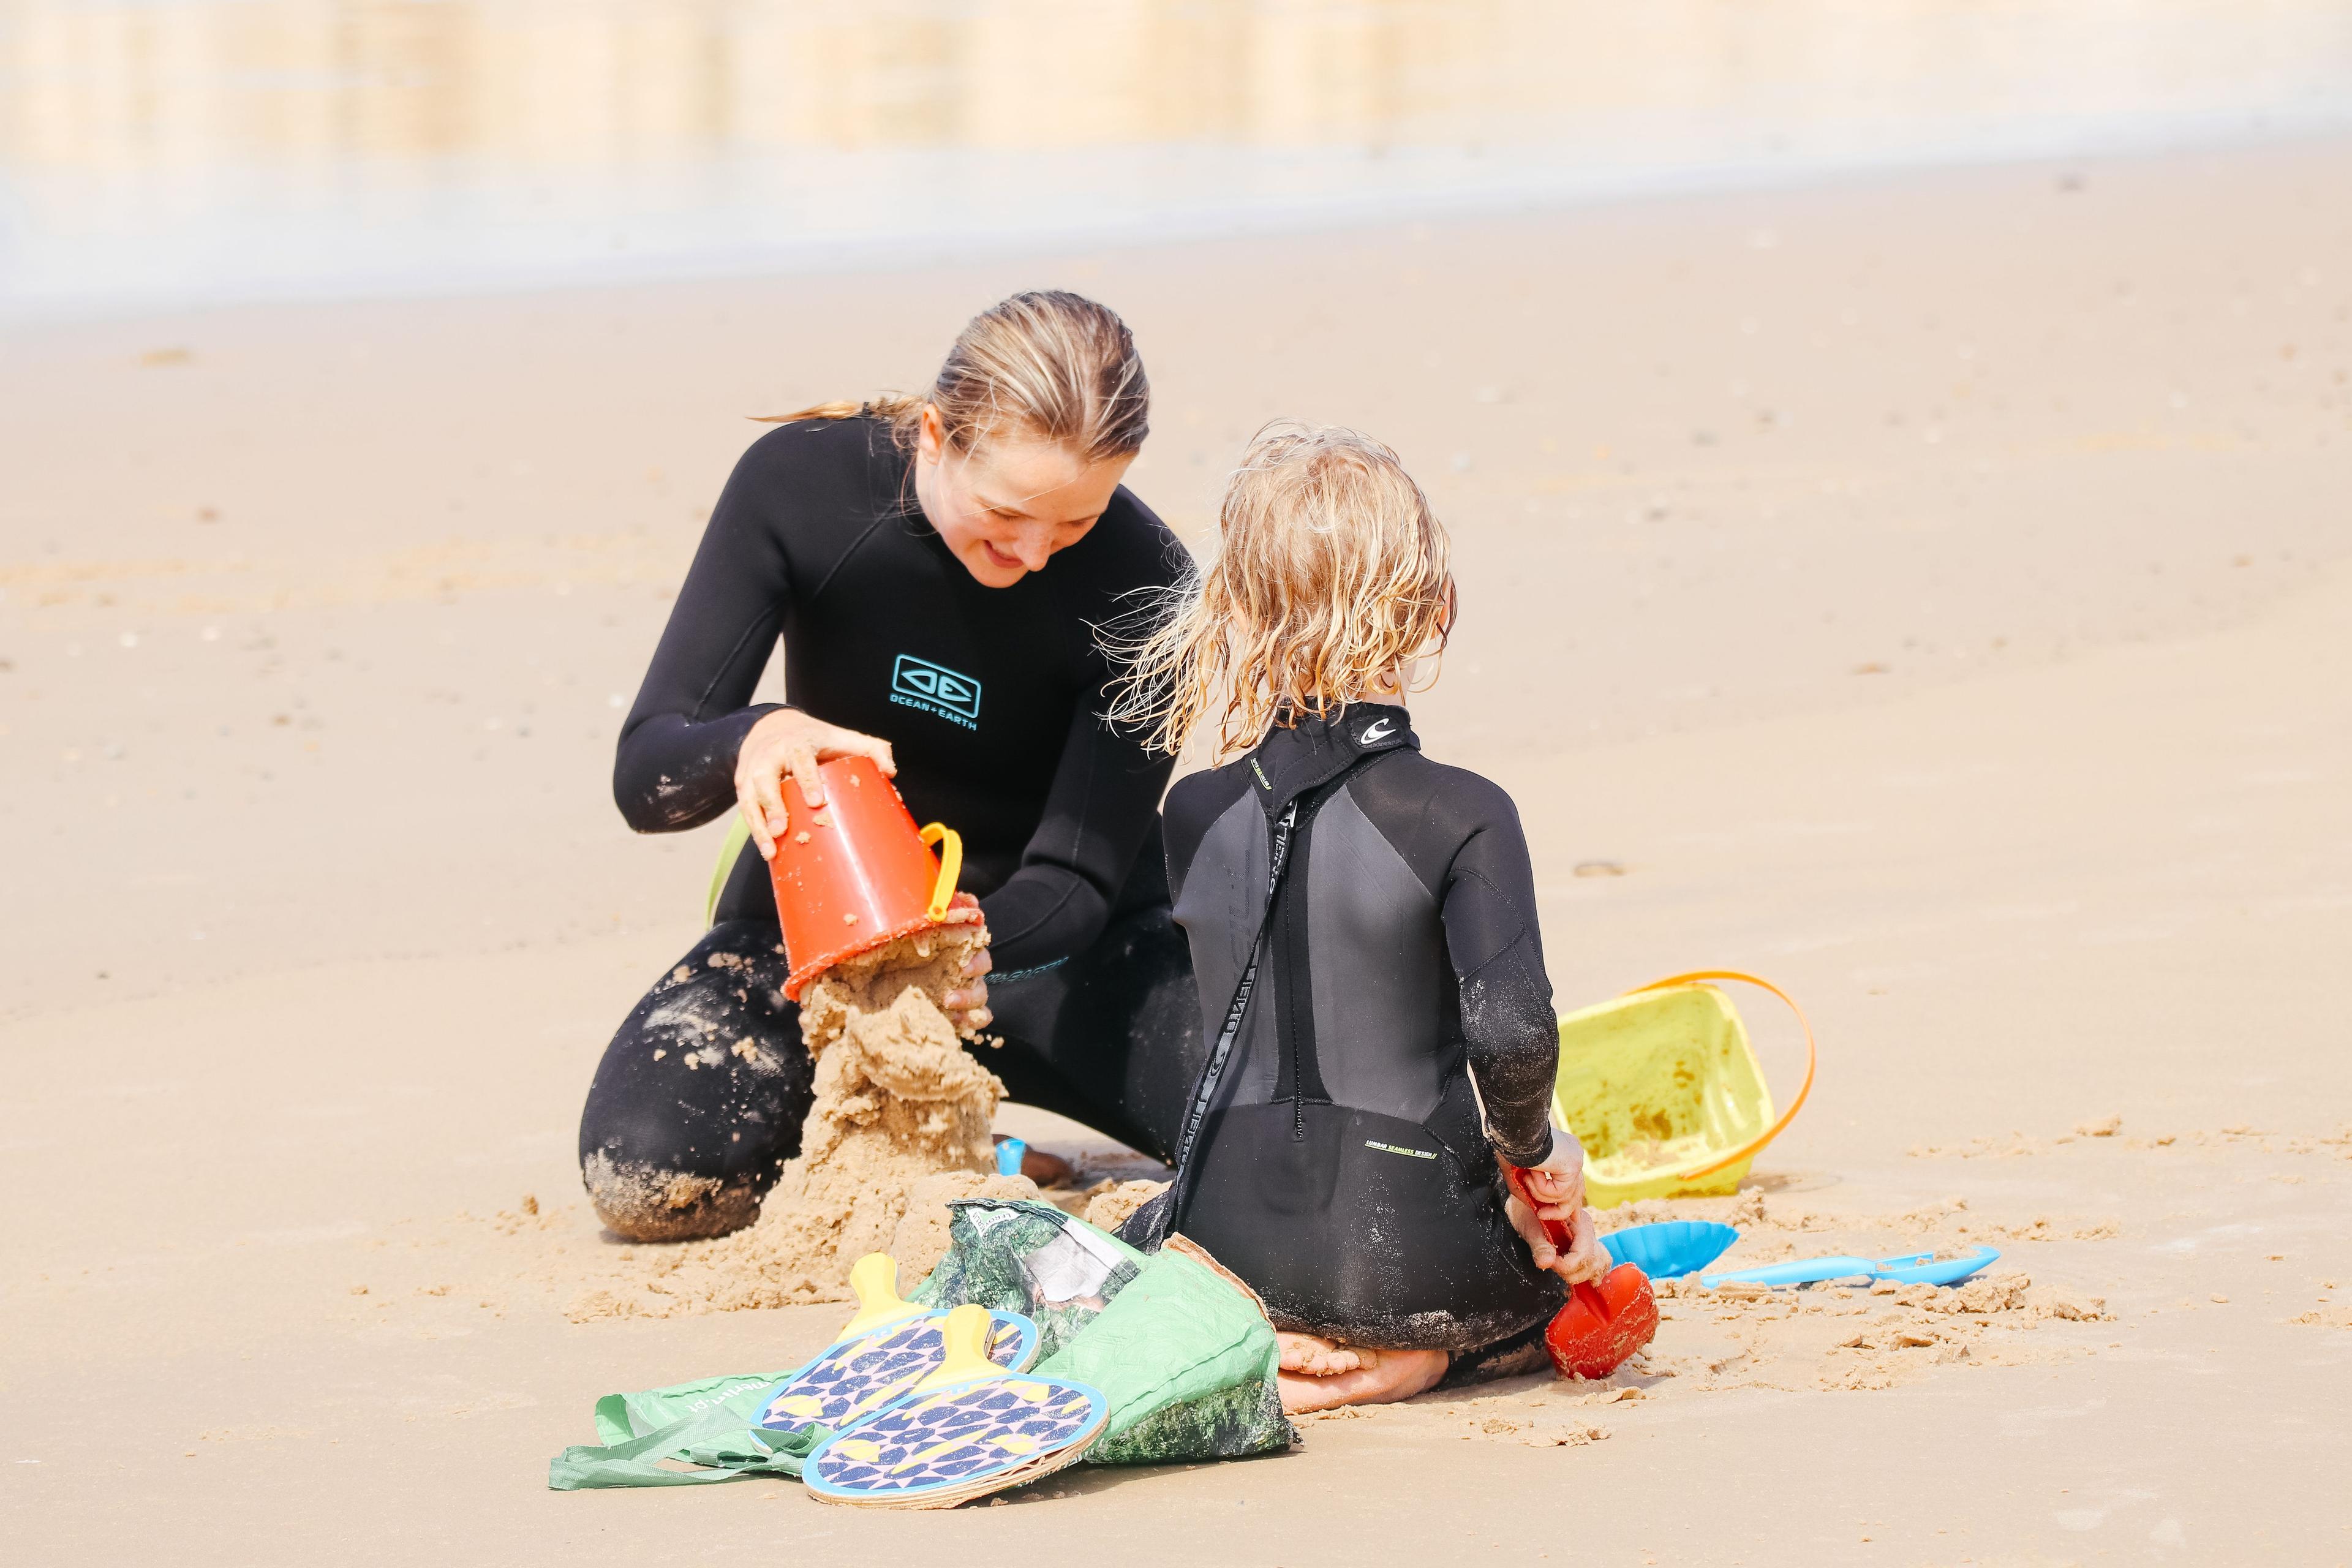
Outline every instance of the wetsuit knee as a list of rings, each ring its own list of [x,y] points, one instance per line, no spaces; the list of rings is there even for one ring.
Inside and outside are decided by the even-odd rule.
[[[658,1166],[650,1163],[615,1159],[600,1150],[583,1158],[582,1169],[583,1184],[600,1220],[615,1234],[630,1241],[669,1241],[717,1237],[740,1228],[758,1218],[765,1184],[746,1177],[721,1180]]]
[[[799,1037],[797,1009],[782,997],[783,963],[772,930],[746,921],[714,926],[635,1006],[604,1053],[583,1109],[578,1143],[583,1183],[604,1223],[630,1239],[671,1239],[723,1234],[752,1220],[782,1161],[797,1152],[800,1129],[812,1098],[812,1067]]]

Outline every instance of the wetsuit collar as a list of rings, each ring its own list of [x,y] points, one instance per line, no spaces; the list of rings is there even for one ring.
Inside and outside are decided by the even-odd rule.
[[[1277,817],[1294,800],[1340,775],[1360,759],[1391,750],[1419,747],[1405,709],[1395,705],[1357,702],[1324,717],[1299,714],[1291,727],[1277,726],[1243,760],[1255,795],[1269,819]]]

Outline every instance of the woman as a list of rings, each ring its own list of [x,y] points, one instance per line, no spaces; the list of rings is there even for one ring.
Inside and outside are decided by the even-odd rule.
[[[1444,531],[1392,451],[1352,431],[1277,424],[1260,433],[1226,489],[1216,563],[1142,646],[1116,710],[1171,756],[1206,725],[1233,763],[1181,780],[1167,798],[1169,874],[1198,974],[1197,1005],[1214,1040],[1184,1119],[1174,1184],[1128,1223],[1129,1238],[1148,1246],[1180,1229],[1256,1289],[1283,1339],[1282,1400],[1292,1412],[1391,1399],[1542,1364],[1540,1334],[1571,1282],[1595,1275],[1601,1259],[1582,1200],[1581,1149],[1548,1121],[1559,1045],[1538,928],[1529,855],[1511,799],[1491,781],[1423,756],[1402,701],[1415,658],[1442,645],[1454,605]],[[1497,1166],[1527,1167],[1537,1213],[1506,1196]],[[1546,1242],[1538,1215],[1567,1222],[1572,1240],[1564,1255]]]
[[[797,1152],[814,1069],[792,1005],[766,859],[789,826],[779,782],[789,773],[814,806],[823,800],[818,762],[858,753],[891,774],[915,816],[956,827],[965,847],[962,883],[992,934],[967,986],[947,999],[968,1029],[990,1024],[1004,1043],[986,1058],[1016,1099],[1066,1113],[1153,1153],[1165,1152],[1199,1054],[1186,955],[1170,917],[1156,807],[1171,765],[1099,721],[1112,672],[1091,628],[1132,608],[1129,595],[1166,589],[1188,564],[1171,532],[1119,482],[1146,436],[1149,386],[1129,330],[1108,309],[1067,292],[1028,292],[1003,301],[968,324],[927,395],[804,409],[750,447],[722,493],[620,740],[614,788],[623,816],[639,832],[684,831],[740,808],[751,838],[723,884],[711,929],[646,994],[611,1041],[589,1091],[579,1140],[583,1179],[601,1217],[618,1235],[646,1241],[720,1234],[750,1222],[783,1160]],[[752,704],[754,685],[779,638],[784,648],[785,704]]]

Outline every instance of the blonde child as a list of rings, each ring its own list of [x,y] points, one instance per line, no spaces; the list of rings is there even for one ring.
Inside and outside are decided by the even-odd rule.
[[[1285,1406],[1295,1411],[1392,1399],[1541,1364],[1540,1333],[1571,1281],[1594,1276],[1605,1261],[1582,1204],[1581,1151],[1547,1121],[1558,1041],[1538,939],[1528,853],[1511,799],[1489,780],[1424,758],[1402,703],[1418,660],[1442,649],[1455,604],[1444,531],[1392,451],[1359,433],[1283,422],[1260,431],[1226,489],[1214,564],[1178,590],[1170,613],[1139,643],[1112,714],[1168,754],[1206,737],[1222,764],[1178,782],[1164,805],[1174,916],[1191,945],[1208,1057],[1183,1122],[1171,1188],[1129,1223],[1128,1236],[1148,1246],[1181,1230],[1254,1286],[1283,1333]],[[1541,1215],[1570,1222],[1573,1242],[1562,1256],[1502,1184],[1497,1159],[1530,1169]]]

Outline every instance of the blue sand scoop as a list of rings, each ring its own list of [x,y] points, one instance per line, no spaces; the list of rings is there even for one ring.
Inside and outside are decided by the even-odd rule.
[[[1729,1226],[1713,1222],[1679,1220],[1635,1226],[1605,1234],[1600,1238],[1615,1261],[1634,1263],[1654,1279],[1685,1276],[1708,1266],[1738,1240],[1739,1232]]]
[[[1836,1280],[1956,1285],[1976,1275],[2000,1257],[1999,1250],[1980,1245],[1961,1257],[1937,1260],[1933,1252],[1914,1253],[1874,1260],[1846,1254],[1797,1260],[1747,1269],[1702,1275],[1700,1284],[1709,1288],[1727,1283],[1749,1283],[1769,1286],[1801,1286]]]

